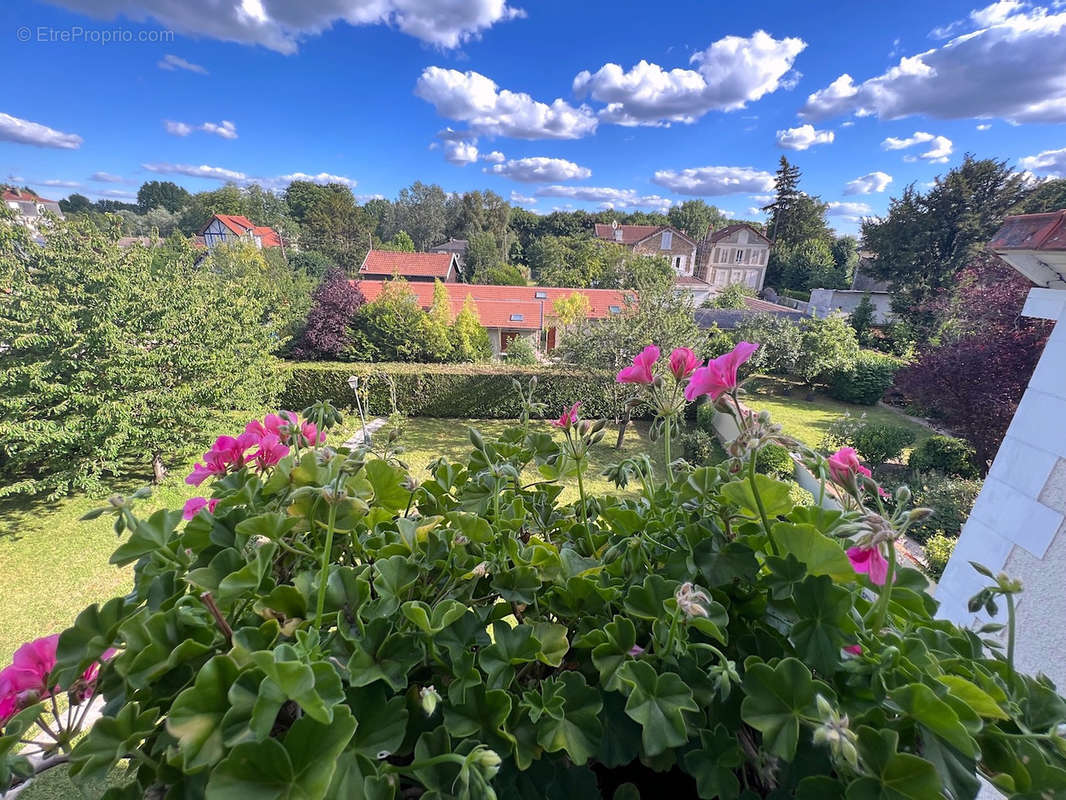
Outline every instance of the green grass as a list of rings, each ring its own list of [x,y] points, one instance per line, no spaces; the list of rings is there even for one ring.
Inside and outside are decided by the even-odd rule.
[[[89,510],[106,504],[106,496],[95,498],[77,496],[46,504],[17,497],[0,502],[0,666],[6,665],[17,647],[27,640],[65,630],[84,607],[129,592],[132,571],[111,566],[107,561],[119,543],[111,527],[112,518],[109,514],[88,522],[78,521]],[[402,442],[408,451],[402,455],[416,478],[425,479],[427,465],[442,454],[454,460],[464,459],[471,450],[467,430],[474,425],[487,437],[496,436],[512,423],[498,420],[471,421],[418,418],[406,420]],[[617,431],[609,425],[604,440],[591,451],[585,490],[590,494],[609,492],[614,486],[599,475],[606,464],[646,451],[656,454],[657,469],[662,472],[661,446],[648,441],[646,424],[630,425],[622,451],[612,449]],[[195,458],[174,467],[164,484],[154,488],[152,497],[137,506],[141,517],[160,507],[180,508],[185,500],[202,492],[183,482]],[[347,416],[341,430],[330,436],[330,443],[341,444],[359,425],[354,415]],[[251,414],[239,414],[227,421],[216,433],[237,433]],[[111,488],[113,492],[128,493],[146,482],[128,481]],[[565,503],[577,499],[576,487],[567,487],[560,500]],[[544,421],[534,425],[562,437]],[[197,449],[206,450],[215,433]]]
[[[841,402],[820,394],[815,394],[813,402],[806,400],[807,392],[802,386],[792,386],[791,396],[769,393],[773,389],[780,390],[785,384],[763,380],[758,383],[758,389],[749,393],[744,399],[745,404],[755,409],[768,411],[775,423],[782,425],[784,433],[797,439],[813,448],[819,447],[831,423],[846,413],[855,417],[864,413],[871,422],[904,427],[913,431],[916,437],[915,444],[934,434],[933,430],[910,419],[891,409],[878,406],[859,406]]]

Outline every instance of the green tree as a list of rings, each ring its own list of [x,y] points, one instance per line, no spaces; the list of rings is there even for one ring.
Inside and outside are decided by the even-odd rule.
[[[186,233],[194,233],[200,229],[216,214],[242,215],[244,211],[243,198],[240,187],[233,183],[228,183],[219,188],[211,191],[200,192],[192,196],[182,214],[181,230]]]
[[[398,230],[404,230],[410,235],[418,251],[424,251],[446,238],[447,216],[447,195],[438,184],[425,184],[417,180],[412,186],[401,190],[394,206],[394,223]]]
[[[414,242],[406,232],[401,230],[396,233],[390,240],[380,245],[380,249],[388,251],[401,252],[415,252]]]
[[[201,439],[219,410],[257,408],[269,400],[275,388],[275,361],[271,354],[277,333],[263,301],[225,274],[195,266],[192,249],[180,237],[159,248],[117,248],[117,227],[103,233],[86,221],[65,221],[45,230],[46,246],[35,246],[21,226],[0,225],[0,263],[6,266],[5,284],[11,289],[0,298],[0,422],[0,494],[45,494],[53,498],[74,490],[99,490],[107,477],[140,474],[151,464],[157,480],[163,476],[166,457]]]
[[[502,263],[474,273],[472,282],[476,284],[511,286],[523,286],[527,284],[526,275],[517,267],[509,264]]]
[[[1016,214],[1041,213],[1066,208],[1066,178],[1043,181],[1029,191],[1025,196],[1009,213]]]
[[[320,185],[305,181],[293,181],[286,190],[285,197],[291,215],[300,228],[300,243],[303,248],[317,251],[328,257],[333,263],[352,274],[357,270],[370,247],[374,222],[370,214],[356,204],[349,187],[339,184]]]
[[[854,330],[859,344],[866,347],[870,340],[871,331],[874,323],[875,309],[870,297],[869,293],[865,293],[857,306],[848,319],[849,323]]]
[[[453,323],[450,331],[455,359],[464,362],[479,362],[489,360],[492,356],[492,347],[488,332],[481,324],[478,317],[476,305],[471,296],[467,295],[462,308]]]
[[[478,232],[469,237],[468,242],[465,263],[465,268],[468,276],[473,276],[473,282],[478,282],[476,276],[481,273],[500,264],[502,260],[498,244],[493,234],[488,232]]]
[[[448,290],[440,280],[435,280],[432,304],[420,321],[419,337],[425,360],[433,362],[444,362],[449,360],[454,350],[451,338],[451,304]]]
[[[173,213],[180,211],[190,202],[191,197],[188,191],[182,187],[170,181],[153,181],[143,183],[137,193],[137,203],[142,213],[161,207]]]
[[[851,368],[854,364],[859,352],[859,346],[855,332],[841,315],[833,315],[823,319],[812,318],[805,320],[802,334],[801,353],[794,369],[796,374],[800,377],[811,387],[826,380],[832,373]]]
[[[701,199],[685,201],[678,205],[671,207],[667,215],[669,224],[685,233],[699,243],[712,231],[729,224],[728,220],[717,207],[709,205]]]
[[[710,302],[710,307],[724,309],[743,309],[747,308],[746,297],[755,297],[755,290],[742,283],[733,283],[721,290]]]
[[[77,193],[72,193],[66,198],[60,200],[59,205],[64,214],[80,214],[87,213],[93,210],[93,203],[84,195]]]
[[[288,257],[290,266],[294,271],[301,271],[317,280],[322,279],[334,265],[328,257],[316,251],[305,250],[290,252]]]
[[[420,336],[425,315],[407,281],[402,278],[394,278],[386,281],[378,298],[360,308],[353,322],[352,350],[361,361],[417,361],[423,357],[424,349]]]
[[[769,237],[774,244],[794,246],[811,239],[833,240],[825,220],[825,214],[828,206],[819,199],[800,191],[799,184],[801,173],[798,167],[790,163],[785,156],[781,156],[779,167],[775,176],[775,200],[762,209],[771,213],[768,225]]]
[[[832,253],[827,243],[821,239],[809,239],[795,246],[786,246],[779,248],[780,252],[782,276],[781,281],[786,288],[805,291],[814,288],[835,288],[839,282]]]

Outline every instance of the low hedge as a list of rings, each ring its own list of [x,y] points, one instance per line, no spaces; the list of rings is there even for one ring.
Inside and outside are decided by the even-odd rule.
[[[975,464],[975,452],[973,447],[965,440],[943,435],[934,435],[921,443],[911,452],[908,462],[909,467],[916,472],[935,472],[966,478],[977,478],[979,473]]]
[[[835,399],[849,403],[863,405],[875,405],[893,383],[895,374],[902,364],[902,360],[894,356],[870,350],[861,350],[853,367],[848,370],[842,370],[833,375],[828,382],[828,394]]]
[[[516,419],[521,411],[521,402],[512,382],[517,378],[524,384],[534,375],[539,379],[535,399],[546,404],[546,416],[558,416],[562,409],[577,401],[582,401],[582,417],[613,417],[612,393],[614,385],[614,374],[563,370],[540,366],[527,367],[512,365],[380,363],[313,363],[287,364],[285,384],[280,400],[282,408],[300,410],[320,400],[326,400],[341,408],[354,407],[354,395],[347,381],[351,375],[358,375],[365,390],[369,413],[378,417],[391,412],[389,377],[395,382],[397,405],[402,414],[413,417]]]

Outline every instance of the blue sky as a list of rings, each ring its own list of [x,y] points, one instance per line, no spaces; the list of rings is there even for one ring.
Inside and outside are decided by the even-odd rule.
[[[760,204],[781,153],[803,168],[803,188],[833,204],[833,226],[853,233],[862,214],[884,212],[890,197],[912,181],[923,184],[960,161],[964,153],[1004,158],[1038,176],[1066,176],[1066,7],[1003,0],[988,7],[967,2],[863,3],[621,3],[502,0],[348,0],[294,3],[290,0],[7,0],[0,12],[0,32],[6,37],[9,69],[0,98],[0,174],[57,198],[76,190],[92,197],[128,197],[146,179],[170,179],[194,190],[218,187],[225,176],[279,187],[296,174],[348,181],[358,196],[391,196],[415,180],[439,183],[451,192],[487,187],[527,208],[659,208],[698,196],[742,218]]]

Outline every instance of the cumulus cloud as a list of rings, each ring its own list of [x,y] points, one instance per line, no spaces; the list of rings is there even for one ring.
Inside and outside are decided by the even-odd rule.
[[[934,135],[926,132],[919,131],[906,138],[888,137],[880,144],[884,150],[899,150],[909,148],[917,144],[929,143],[929,148],[924,152],[916,156],[912,155],[905,156],[905,161],[914,161],[920,158],[931,163],[946,163],[953,150],[953,141],[941,135]]]
[[[591,176],[591,170],[566,159],[542,157],[529,157],[518,159],[514,159],[485,168],[486,173],[498,175],[522,182],[554,182],[587,178]]]
[[[770,173],[749,167],[721,166],[708,166],[679,170],[657,170],[651,180],[655,183],[679,194],[711,196],[744,193],[757,193],[771,191],[774,186],[774,176]]]
[[[627,71],[615,63],[606,63],[594,73],[586,70],[578,74],[573,81],[573,91],[579,97],[587,96],[606,105],[598,114],[603,121],[623,125],[664,125],[672,122],[691,123],[711,110],[731,111],[744,108],[747,104],[781,88],[791,88],[796,77],[792,70],[795,59],[807,45],[803,40],[790,37],[777,40],[760,29],[749,37],[727,36],[694,54],[689,61],[693,69],[680,68],[666,69],[657,64],[642,60]]]
[[[574,107],[559,98],[549,104],[535,100],[529,94],[501,89],[490,78],[473,71],[462,72],[433,66],[425,69],[416,84],[415,95],[433,104],[440,116],[465,123],[473,133],[527,139],[576,139],[593,133],[597,125],[596,117],[587,106]]]
[[[271,190],[281,190],[294,181],[305,181],[323,185],[333,183],[340,184],[350,188],[356,185],[357,181],[345,176],[322,172],[315,174],[296,172],[274,176],[251,176],[243,172],[210,165],[193,165],[165,162],[143,163],[142,168],[154,173],[170,175],[181,175],[197,178],[203,178],[236,183],[243,186],[257,184]]]
[[[506,161],[505,155],[499,151],[492,151],[480,156],[481,160],[491,163],[498,164]]]
[[[93,173],[90,177],[91,180],[99,182],[112,183],[123,183],[127,180],[121,176],[103,171],[99,171]]]
[[[852,216],[867,215],[872,213],[872,209],[867,203],[859,202],[843,202],[829,201],[827,213],[830,215],[845,216]]]
[[[232,121],[224,120],[219,123],[205,122],[197,126],[178,121],[164,120],[164,127],[167,132],[172,135],[184,137],[196,130],[217,135],[226,139],[234,139],[238,138],[235,125]]]
[[[1060,3],[1029,8],[1010,1],[995,3],[972,13],[960,28],[974,28],[962,33],[946,32],[954,37],[944,44],[913,56],[905,57],[883,73],[858,83],[846,72],[825,88],[810,94],[800,115],[815,121],[843,114],[874,114],[883,119],[896,119],[921,114],[938,119],[979,118],[1000,118],[1014,123],[1037,122],[1055,123],[1066,122],[1066,16],[1066,8]]]
[[[976,130],[981,131],[987,131],[992,127],[991,124],[985,123],[976,125]]]
[[[1043,151],[1036,155],[1021,158],[1018,163],[1022,168],[1047,177],[1056,178],[1066,178],[1066,148]]]
[[[817,130],[812,124],[805,124],[798,127],[777,131],[776,143],[783,148],[803,151],[814,145],[832,143],[835,138],[834,132],[827,130]]]
[[[48,187],[69,188],[81,188],[82,184],[76,181],[57,179],[48,179],[34,182]]]
[[[443,146],[445,160],[451,163],[463,166],[474,162],[478,160],[478,149],[475,142],[471,141],[457,140],[446,140]]]
[[[538,197],[557,197],[596,203],[605,209],[637,208],[668,209],[672,204],[671,200],[658,195],[643,195],[632,189],[621,189],[609,187],[586,187],[559,185],[552,185],[537,189],[534,194]]]
[[[357,181],[345,176],[322,172],[315,174],[310,174],[298,172],[288,174],[275,177],[277,178],[268,179],[276,182],[283,186],[285,186],[294,181],[304,181],[322,185],[329,184],[340,184],[350,188],[357,185]],[[375,195],[372,197],[380,197],[380,195]]]
[[[5,141],[41,147],[63,149],[78,149],[83,141],[82,137],[75,134],[61,132],[42,124],[23,119],[4,113],[0,113],[0,141]]]
[[[887,187],[893,180],[892,176],[882,171],[875,171],[849,181],[845,185],[844,195],[866,195],[885,191]]]
[[[143,168],[151,172],[162,174],[178,174],[191,177],[208,178],[225,181],[245,182],[249,179],[245,173],[209,165],[192,165],[164,162],[142,163]]]
[[[529,204],[534,204],[537,202],[538,198],[520,193],[516,191],[512,191],[510,194],[510,202],[513,204],[520,204],[524,205]]]
[[[337,0],[326,3],[296,3],[289,0],[137,0],[136,5],[128,0],[49,0],[55,4],[99,18],[112,19],[121,15],[137,21],[152,19],[180,33],[261,46],[283,53],[294,53],[303,39],[319,34],[341,21],[350,25],[387,25],[429,44],[444,48],[455,48],[476,38],[495,24],[524,16],[524,12],[500,0]]]
[[[205,75],[208,74],[207,68],[191,62],[172,54],[168,54],[156,64],[159,68],[170,71],[183,70]]]

